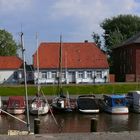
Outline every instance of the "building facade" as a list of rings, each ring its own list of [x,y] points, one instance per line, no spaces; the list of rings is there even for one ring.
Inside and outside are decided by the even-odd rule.
[[[0,56],[0,84],[9,83],[18,83],[19,81],[22,77],[21,78],[22,74],[22,68],[23,62],[19,57],[13,56]]]
[[[116,81],[129,82],[131,82],[140,81],[140,33],[138,33],[124,42],[119,46],[113,49],[113,58],[114,66],[113,64],[114,69],[114,73],[116,78]]]
[[[57,83],[60,75],[60,46],[62,50],[61,59],[61,82],[66,84],[73,83],[77,83],[75,84],[82,83],[102,83],[109,82],[109,68],[107,60],[106,54],[99,49],[94,43],[85,42],[83,43],[61,43],[63,44],[57,43],[41,43],[38,49],[33,56],[34,75],[34,79],[35,83],[40,82],[38,83],[45,84],[52,84]],[[37,70],[39,66],[39,73]]]
[[[23,63],[22,59],[18,58],[20,57],[14,56],[0,56],[0,84],[19,84],[24,83],[24,76],[23,67]],[[27,82],[29,82],[33,81],[33,71],[30,70],[29,66],[26,65],[27,76],[26,79],[27,77]]]

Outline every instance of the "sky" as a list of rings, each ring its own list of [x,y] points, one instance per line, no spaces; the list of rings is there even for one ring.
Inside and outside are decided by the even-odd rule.
[[[83,42],[86,40],[93,41],[91,34],[95,32],[100,35],[104,32],[100,26],[100,25],[106,18],[110,18],[116,16],[120,14],[130,14],[140,16],[140,0],[0,0],[0,29],[4,29],[12,34],[16,42],[20,42],[20,32],[22,31],[24,34],[24,44],[26,51],[26,60],[28,63],[32,63],[32,56],[35,51],[37,47],[36,42],[36,33],[38,33],[38,39],[39,43],[44,42],[59,42],[61,33],[63,42]]]

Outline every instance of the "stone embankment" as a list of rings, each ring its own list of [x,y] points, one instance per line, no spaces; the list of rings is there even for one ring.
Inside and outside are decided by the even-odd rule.
[[[128,132],[128,131],[126,132],[101,132],[85,133],[68,133],[52,134],[39,134],[35,135],[21,136],[14,136],[0,135],[0,139],[3,140],[140,140],[140,132],[138,131],[134,131]]]

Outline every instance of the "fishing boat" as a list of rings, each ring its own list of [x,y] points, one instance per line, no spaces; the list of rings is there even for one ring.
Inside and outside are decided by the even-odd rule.
[[[140,91],[129,91],[126,96],[128,103],[129,110],[133,112],[140,113]]]
[[[37,77],[38,75],[37,80],[37,93],[33,99],[32,99],[29,110],[30,114],[35,115],[44,115],[48,113],[49,111],[50,106],[49,106],[48,102],[43,93],[41,90],[41,87],[39,83],[39,63],[38,48],[38,38],[36,34],[37,46]]]
[[[75,106],[76,106],[73,100],[69,98],[69,95],[67,91],[66,92],[65,94],[62,86],[62,36],[60,36],[60,42],[59,57],[59,74],[57,80],[58,78],[57,94],[56,92],[57,96],[52,100],[52,105],[51,103],[52,109],[56,112],[70,112],[75,110]]]
[[[108,113],[115,114],[128,114],[129,111],[128,110],[126,96],[124,95],[119,95],[115,94],[117,95],[104,95],[103,97],[104,99],[102,101],[101,106],[104,111]]]
[[[16,114],[14,115],[23,114],[25,112],[26,104],[25,106],[25,101],[23,96],[10,96],[8,100],[7,105],[6,111],[11,114]]]
[[[77,107],[79,112],[84,113],[99,113],[99,107],[98,102],[94,95],[80,95],[82,96],[78,96],[77,101]]]

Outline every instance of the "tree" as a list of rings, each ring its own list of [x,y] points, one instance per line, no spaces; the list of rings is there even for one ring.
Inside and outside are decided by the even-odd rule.
[[[92,37],[94,41],[99,48],[101,48],[101,40],[99,34],[98,34],[94,32],[93,31]]]
[[[14,40],[13,41],[13,36],[8,32],[5,30],[0,30],[0,56],[13,56],[17,55],[17,52],[18,46]]]
[[[111,54],[111,49],[117,46],[123,41],[129,38],[133,35],[140,31],[140,17],[133,15],[118,15],[120,16],[109,18],[111,19],[106,19],[99,25],[104,29],[104,33],[103,35],[105,42],[105,47],[109,55]]]

